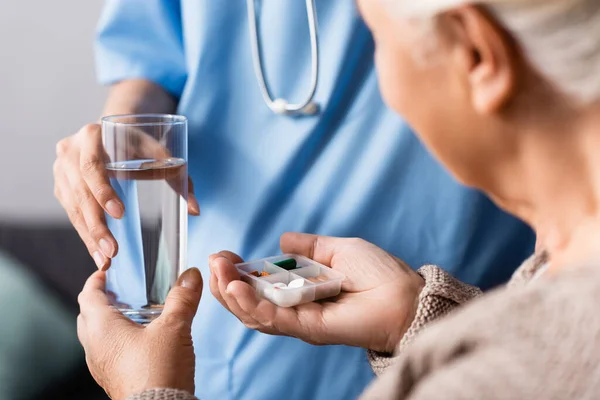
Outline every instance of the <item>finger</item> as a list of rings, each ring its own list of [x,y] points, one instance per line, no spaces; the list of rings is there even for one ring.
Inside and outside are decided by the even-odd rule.
[[[226,303],[221,294],[218,287],[218,281],[217,274],[215,268],[218,265],[213,262],[218,258],[222,257],[228,260],[234,264],[243,263],[243,259],[236,254],[228,251],[221,251],[221,252],[213,254],[209,256],[209,268],[211,272],[211,279],[210,283],[211,291],[216,298],[220,301],[223,306],[227,307]]]
[[[195,315],[201,298],[203,282],[201,274],[197,268],[190,268],[181,275],[174,286],[169,293],[166,299],[162,313],[159,319],[168,323],[184,323],[185,326],[190,326]]]
[[[283,234],[280,239],[280,245],[282,252],[301,255],[309,258],[319,263],[329,266],[331,265],[331,261],[336,252],[338,247],[345,242],[353,239],[348,239],[300,233],[289,232]]]
[[[230,303],[235,302],[237,308],[243,313],[256,322],[259,328],[255,328],[265,333],[290,336],[294,336],[303,339],[307,338],[306,333],[302,331],[295,308],[287,308],[279,307],[272,303],[268,300],[257,296],[255,290],[249,285],[242,281],[232,281],[227,287],[228,296],[230,297]]]
[[[243,263],[244,261],[240,256],[232,252],[228,251],[219,251],[221,252],[209,256],[209,263],[213,260],[219,257],[223,257],[229,260],[232,264],[236,264]]]
[[[106,274],[103,272],[94,272],[86,281],[83,288],[82,292],[100,292],[105,294],[106,282]]]
[[[81,211],[75,202],[72,195],[66,195],[62,193],[65,189],[69,194],[72,190],[70,188],[64,189],[66,184],[59,183],[58,193],[61,198],[61,203],[66,212],[71,223],[84,243],[89,253],[92,257],[95,263],[100,270],[106,270],[110,265],[110,259],[106,257],[90,234],[86,223]],[[60,179],[66,181],[66,178],[57,178]]]
[[[277,306],[265,299],[263,299],[257,296],[254,288],[242,281],[234,281],[225,287],[231,299],[239,309],[241,313],[245,314],[259,323],[260,326],[267,329],[273,329],[278,324],[273,319],[274,314],[275,316]],[[261,305],[261,311],[256,310]]]
[[[233,301],[230,296],[227,296],[228,300],[225,299],[221,293],[221,291],[225,291],[227,288],[219,287],[219,283],[215,273],[211,273],[210,284],[210,289],[212,294],[223,307],[229,311],[240,320],[243,324],[249,328],[254,329],[260,329],[260,324],[256,321],[251,318],[246,313],[241,311],[238,306],[237,303],[233,302],[233,308],[228,304]]]
[[[226,302],[220,292],[218,284],[218,280],[216,272],[213,266],[213,261],[217,258],[222,256],[217,253],[209,256],[209,269],[211,273],[209,283],[209,287],[213,295],[221,305],[230,311]]]
[[[209,287],[211,292],[217,301],[224,307],[229,310],[227,304],[223,298],[220,292],[218,284],[218,280],[216,275],[217,274],[213,272],[212,268],[210,268],[211,273],[209,281]]]
[[[182,196],[187,193],[188,214],[195,216],[200,215],[200,210],[198,202],[193,192],[193,184],[190,177],[184,178],[187,174],[187,168],[173,169],[168,175],[166,180],[172,189],[178,194]]]
[[[95,244],[95,251],[93,254],[94,260],[102,258],[95,253],[99,250],[106,260],[116,256],[118,249],[118,244],[108,228],[103,210],[88,188],[87,183],[81,178],[77,169],[75,167],[66,169],[66,174],[70,187],[70,191],[81,214],[87,228],[87,232]]]
[[[79,171],[79,150],[77,146],[74,151],[70,151],[73,147],[73,137],[61,140],[56,146],[57,158],[54,164],[53,169],[55,180],[55,195],[65,210],[69,218],[99,269],[105,269],[109,267],[110,261],[102,251],[100,251],[98,241],[94,239],[90,233],[84,216],[76,200],[76,195],[73,191],[69,180],[68,173],[78,175]],[[87,194],[83,194],[79,197],[84,198]]]
[[[118,243],[108,228],[104,211],[98,204],[92,201],[88,201],[81,204],[82,213],[90,235],[104,255],[109,259],[114,258],[118,252]],[[85,190],[85,188],[81,186],[80,190]]]
[[[142,130],[132,130],[125,141],[132,146],[124,146],[135,149],[133,157],[130,155],[123,155],[130,158],[160,160],[171,158],[172,156],[167,147],[162,142],[157,140],[153,137]],[[182,195],[186,192],[185,187],[187,183],[188,203],[188,210],[189,214],[196,216],[201,214],[199,204],[194,194],[193,184],[190,178],[186,181],[177,176],[171,176],[166,180],[172,188],[178,193]],[[187,168],[180,171],[187,173]]]
[[[118,219],[122,217],[124,212],[124,207],[110,183],[108,175],[105,166],[107,158],[102,142],[101,127],[96,124],[88,125],[79,131],[80,154],[79,167],[82,177],[91,194],[99,205],[111,216]]]
[[[106,281],[106,274],[101,271],[95,271],[87,280],[81,292],[78,297],[78,301],[80,308],[80,314],[87,324],[88,319],[95,319],[102,318],[108,314],[114,314],[116,310],[114,308],[109,298],[105,293]]]
[[[225,252],[221,252],[209,262],[212,270],[215,273],[220,285],[224,285],[223,291],[225,290],[227,285],[232,281],[236,280],[240,280],[240,274],[235,266],[233,261],[229,258],[225,256]],[[233,258],[238,257],[234,254],[230,252],[229,256],[233,255]]]
[[[226,292],[227,285],[234,280],[240,280],[240,275],[229,257],[233,258],[236,261],[242,260],[238,256],[230,252],[221,251],[222,252],[209,256],[209,267],[211,271],[211,282],[212,286],[211,291],[214,291],[216,297],[221,303],[221,304],[241,319],[245,315],[240,315],[239,310],[231,309],[231,306],[228,301],[229,297]]]
[[[106,273],[98,271],[89,277],[78,297],[78,301],[80,308],[80,315],[83,326],[82,336],[83,340],[87,342],[96,340],[104,337],[110,333],[112,329],[119,329],[126,327],[140,328],[142,327],[132,321],[116,309],[112,304],[111,300],[105,292],[106,282]]]
[[[130,143],[134,144],[133,148],[135,148],[136,155],[141,159],[150,159],[159,160],[173,157],[172,155],[167,147],[164,143],[166,140],[158,140],[150,134],[141,129],[137,129],[135,130],[131,130],[128,137]],[[162,138],[166,139],[166,137]]]
[[[55,172],[55,185],[54,194],[65,211],[70,221],[77,231],[91,254],[96,248],[95,244],[91,238],[87,230],[87,226],[77,206],[72,199],[70,185],[63,171],[62,164],[58,159],[54,166]],[[80,233],[79,228],[85,228]]]
[[[246,312],[263,327],[261,331],[266,333],[297,337],[306,342],[314,344],[322,344],[329,343],[326,336],[331,335],[324,324],[324,306],[318,303],[308,303],[293,307],[286,308],[277,306],[266,299],[257,297],[252,287],[240,281],[234,281],[228,286],[227,290],[231,297],[235,299],[241,309]]]
[[[200,216],[200,207],[197,199],[194,193],[194,185],[192,180],[191,177],[188,177],[188,210],[189,214],[196,216]]]
[[[78,299],[80,306],[94,305],[98,305],[102,306],[111,304],[109,297],[105,294],[106,282],[106,273],[101,271],[96,271],[87,279],[81,292]]]
[[[217,290],[221,299],[225,303],[224,306],[238,318],[243,323],[248,327],[254,329],[258,329],[260,324],[248,314],[248,313],[241,309],[236,300],[227,293],[227,288],[230,282],[240,280],[240,275],[231,260],[220,254],[226,252],[221,252],[218,256],[211,259],[211,270],[217,281]],[[233,257],[235,259],[240,257],[232,253],[227,252],[229,256]]]

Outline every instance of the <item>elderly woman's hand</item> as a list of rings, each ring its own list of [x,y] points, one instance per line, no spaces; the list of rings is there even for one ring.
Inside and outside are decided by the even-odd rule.
[[[421,277],[402,261],[374,245],[363,240],[326,237],[293,233],[287,233],[280,238],[282,252],[303,255],[346,274],[346,279],[342,285],[342,293],[332,301],[324,301],[305,304],[290,308],[279,307],[265,299],[257,298],[252,287],[241,280],[234,263],[243,262],[238,256],[228,251],[210,256],[211,277],[209,286],[213,295],[248,327],[269,334],[293,336],[313,344],[342,344],[361,347],[384,352],[392,352],[413,320],[418,303],[418,297],[424,283]]]
[[[191,324],[200,300],[202,289],[202,277],[197,269],[193,268],[181,275],[175,286],[169,293],[161,316],[145,327],[131,321],[113,307],[105,293],[105,272],[96,272],[87,281],[79,297],[81,313],[78,318],[78,336],[85,350],[87,364],[94,378],[112,399],[123,399],[148,389],[161,388],[171,388],[184,390],[194,393],[194,375],[195,359],[191,334]]]

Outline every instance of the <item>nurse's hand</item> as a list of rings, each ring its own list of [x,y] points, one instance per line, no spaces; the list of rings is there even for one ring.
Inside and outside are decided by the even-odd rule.
[[[110,259],[117,254],[118,245],[108,228],[105,219],[105,212],[115,218],[121,218],[125,212],[124,205],[111,186],[105,166],[107,159],[103,146],[100,124],[91,124],[85,126],[77,133],[60,141],[56,147],[56,160],[53,168],[55,183],[54,194],[67,213],[70,220],[99,268],[105,271],[110,265]],[[134,158],[164,158],[166,149],[160,143],[146,134],[131,135],[131,145],[126,147],[130,153],[126,156]],[[188,204],[189,214],[199,215],[199,205],[193,193],[193,186],[190,180],[189,185]]]
[[[181,276],[176,285],[169,293],[161,316],[146,326],[139,325],[131,321],[113,307],[105,293],[105,273],[98,271],[88,279],[79,297],[80,308],[81,312],[77,320],[78,337],[84,348],[88,367],[93,377],[112,399],[123,399],[150,389],[169,388],[184,390],[194,394],[194,376],[195,360],[191,332],[192,321],[200,300],[202,289],[202,277],[197,269],[190,269]]]
[[[419,294],[424,285],[423,279],[402,261],[374,245],[359,239],[336,238],[294,233],[286,233],[281,238],[282,252],[302,255],[344,273],[346,278],[342,285],[342,292],[337,298],[288,308],[279,307],[267,300],[257,297],[252,287],[241,280],[234,263],[243,262],[236,254],[223,252],[211,256],[209,261],[211,271],[210,288],[213,295],[248,327],[269,334],[293,336],[315,345],[340,344],[361,347],[383,352],[392,352],[410,325],[416,312]]]

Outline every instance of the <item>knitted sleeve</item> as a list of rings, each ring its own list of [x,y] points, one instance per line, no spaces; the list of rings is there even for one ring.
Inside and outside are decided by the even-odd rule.
[[[185,391],[172,389],[163,388],[165,389],[155,389],[147,390],[142,393],[131,396],[125,400],[198,400],[195,396]]]
[[[417,272],[425,279],[425,285],[420,294],[415,318],[400,342],[394,354],[382,353],[368,350],[368,357],[375,374],[380,375],[390,366],[394,364],[400,354],[429,323],[442,317],[460,305],[478,296],[482,293],[478,288],[459,281],[439,267],[431,265],[422,266]]]

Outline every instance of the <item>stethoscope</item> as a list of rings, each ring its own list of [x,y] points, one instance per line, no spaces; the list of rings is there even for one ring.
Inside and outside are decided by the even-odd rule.
[[[306,0],[311,47],[311,87],[308,96],[303,102],[295,104],[290,104],[287,100],[280,98],[273,99],[273,98],[267,86],[263,70],[263,64],[260,49],[260,43],[257,30],[257,21],[254,0],[247,0],[248,16],[254,68],[262,96],[267,106],[275,113],[279,115],[297,116],[302,115],[313,115],[319,112],[319,105],[313,101],[317,87],[319,72],[319,57],[318,34],[315,0]]]

